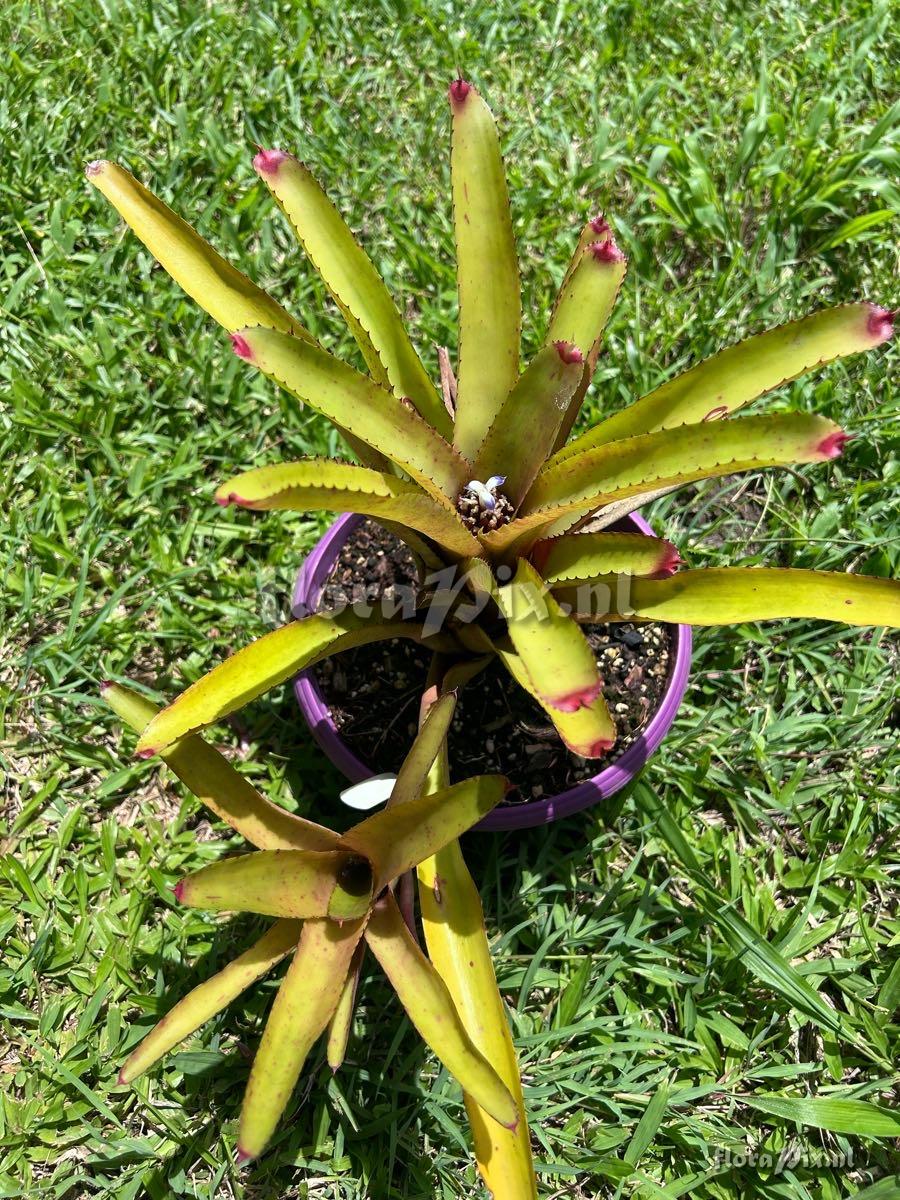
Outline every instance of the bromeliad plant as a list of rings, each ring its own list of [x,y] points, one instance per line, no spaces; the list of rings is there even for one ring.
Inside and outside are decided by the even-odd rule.
[[[121,1068],[119,1083],[130,1083],[290,954],[291,963],[281,983],[252,1066],[240,1118],[238,1158],[242,1162],[260,1154],[274,1132],[312,1045],[327,1029],[327,1061],[335,1072],[343,1061],[351,1029],[358,980],[365,946],[374,953],[418,1032],[464,1088],[485,1163],[498,1148],[489,1178],[496,1195],[529,1196],[533,1172],[516,1059],[493,973],[477,892],[460,858],[456,837],[498,804],[509,784],[502,775],[485,775],[447,786],[445,737],[457,703],[454,691],[427,696],[420,731],[394,783],[386,808],[342,835],[292,814],[266,799],[216,750],[197,735],[183,740],[163,753],[164,761],[197,797],[259,850],[205,867],[176,884],[175,895],[180,904],[215,911],[245,911],[279,918],[253,946],[182,999],[139,1044]],[[467,977],[450,990],[418,945],[408,904],[403,914],[394,887],[416,866],[423,880],[423,918],[431,933],[432,952],[445,970],[452,956],[464,956]],[[140,733],[159,710],[131,688],[107,682],[102,697],[123,721]],[[478,1013],[467,1029],[458,1013]]]
[[[439,693],[461,686],[494,656],[545,709],[566,745],[586,758],[599,757],[613,745],[615,726],[602,696],[602,678],[580,624],[625,618],[716,625],[779,617],[839,618],[856,625],[900,625],[898,586],[890,581],[835,573],[760,568],[684,570],[670,542],[616,531],[616,520],[654,497],[688,483],[735,472],[834,459],[849,436],[830,420],[802,413],[732,417],[743,405],[820,364],[879,346],[891,336],[893,314],[868,303],[823,311],[720,352],[570,441],[627,265],[607,222],[597,217],[583,228],[549,320],[542,348],[521,366],[519,277],[505,180],[494,119],[476,89],[461,79],[451,84],[453,197],[459,293],[458,377],[441,354],[441,391],[433,385],[374,266],[306,167],[281,151],[259,151],[253,165],[282,208],[360,346],[368,376],[326,352],[292,315],[239,272],[125,170],[109,162],[91,162],[86,173],[175,280],[230,333],[235,353],[338,426],[361,464],[316,459],[254,469],[222,485],[215,498],[257,510],[312,509],[366,513],[400,533],[420,562],[420,604],[403,616],[347,610],[304,615],[238,651],[155,715],[123,699],[119,711],[141,731],[138,753],[163,755],[198,793],[267,854],[292,853],[317,911],[262,909],[306,924],[279,930],[184,1002],[138,1051],[123,1077],[131,1077],[297,942],[298,948],[272,1015],[248,1091],[243,1153],[261,1150],[313,1035],[333,1013],[338,1045],[346,1028],[359,938],[367,939],[415,1020],[420,996],[437,984],[410,944],[385,883],[417,857],[423,927],[431,958],[468,1037],[500,1074],[506,1090],[461,1051],[452,1068],[464,1084],[479,1168],[496,1200],[536,1196],[515,1060],[483,933],[478,896],[454,839],[464,820],[476,821],[479,796],[500,800],[499,791],[448,787],[445,750],[437,751],[423,797],[370,819],[344,838],[259,808],[229,775],[239,800],[231,805],[177,761],[202,752],[196,733],[327,656],[361,644],[400,637],[419,641],[436,651],[431,680]],[[208,868],[179,889],[182,900],[252,908],[242,882],[283,897],[283,875],[240,862]],[[267,1064],[276,1065],[293,1020],[302,1024],[275,1100],[260,1100]],[[309,967],[331,990],[307,1021]],[[432,821],[425,832],[396,824],[418,804]],[[466,1041],[445,1009],[459,1049]],[[423,1031],[447,1063],[447,1047]],[[448,569],[463,586],[445,586]]]
[[[520,301],[518,268],[499,142],[491,112],[474,87],[459,78],[449,88],[452,123],[451,169],[459,296],[458,379],[442,360],[443,398],[431,381],[375,268],[307,168],[285,152],[260,150],[253,165],[284,212],[359,343],[369,376],[328,354],[280,304],[252,284],[125,170],[109,162],[90,163],[87,174],[180,285],[230,332],[235,353],[338,426],[363,465],[316,459],[254,469],[223,484],[215,498],[256,510],[317,509],[366,513],[399,531],[418,557],[422,573],[450,565],[462,570],[477,606],[444,598],[443,650],[458,662],[498,655],[516,681],[542,705],[569,749],[587,758],[602,756],[613,745],[616,729],[603,697],[600,671],[579,623],[627,618],[715,625],[782,617],[836,618],[858,626],[900,623],[897,584],[882,579],[790,569],[732,568],[675,571],[681,560],[670,542],[612,531],[615,520],[656,496],[700,479],[782,465],[828,461],[839,455],[849,435],[822,416],[799,413],[732,418],[744,404],[821,364],[879,346],[891,336],[893,313],[865,302],[825,310],[725,349],[569,441],[599,355],[603,333],[627,266],[607,222],[597,217],[583,228],[551,314],[542,347],[524,369],[520,362]],[[336,611],[294,621],[238,652],[185,692],[149,724],[139,743],[143,754],[156,753],[179,737],[213,723],[323,657],[366,642],[428,634],[420,612],[401,619]]]

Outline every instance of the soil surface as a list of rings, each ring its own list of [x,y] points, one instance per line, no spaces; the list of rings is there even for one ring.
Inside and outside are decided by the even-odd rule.
[[[550,797],[569,789],[617,759],[632,744],[657,708],[668,680],[672,650],[672,628],[664,623],[583,625],[604,679],[604,694],[618,729],[616,744],[604,758],[586,760],[567,751],[544,712],[525,691],[516,685],[498,662],[494,662],[462,689],[449,738],[451,776],[455,781],[478,773],[501,772],[517,786],[503,803],[509,805]],[[407,640],[398,640],[358,647],[325,660],[312,669],[343,739],[374,772],[397,771],[416,733],[419,700],[427,677],[431,652]],[[393,534],[367,518],[344,545],[321,598],[320,608],[364,599],[378,603],[383,595],[396,602],[414,593],[417,574],[408,548]]]

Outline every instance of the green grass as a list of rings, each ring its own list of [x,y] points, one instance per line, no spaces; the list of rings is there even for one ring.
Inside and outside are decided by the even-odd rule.
[[[0,18],[6,60],[0,81],[1,449],[4,466],[1,761],[7,780],[0,840],[0,1197],[452,1198],[478,1195],[459,1090],[420,1046],[376,970],[366,978],[349,1063],[334,1079],[315,1055],[268,1155],[243,1175],[232,1166],[236,1113],[273,984],[257,988],[130,1091],[114,1083],[121,1058],[165,1008],[252,937],[252,926],[175,909],[169,889],[177,876],[221,855],[227,835],[132,748],[96,699],[99,679],[129,676],[162,698],[266,627],[262,590],[278,598],[323,526],[312,518],[223,513],[210,502],[215,481],[254,463],[336,448],[325,424],[240,367],[222,335],[171,284],[81,178],[84,162],[101,154],[127,163],[342,354],[355,353],[248,163],[253,141],[298,149],[323,178],[406,308],[423,352],[451,339],[455,314],[444,89],[457,64],[479,84],[501,119],[523,267],[528,346],[533,349],[579,224],[598,206],[607,209],[632,260],[591,401],[610,408],[730,340],[825,304],[866,296],[896,306],[900,42],[888,3],[502,3],[458,8],[411,0],[245,4],[166,0],[8,1]],[[542,1193],[545,1197],[898,1197],[890,1123],[881,1112],[831,1104],[857,1100],[889,1110],[897,1083],[900,924],[896,893],[898,805],[897,644],[880,632],[797,623],[698,634],[692,688],[672,735],[632,793],[546,831],[468,838],[466,854],[481,885],[501,983],[520,1048]],[[897,572],[897,349],[890,347],[784,388],[775,402],[836,417],[858,435],[838,464],[670,496],[653,514],[695,566],[727,560]],[[301,727],[289,696],[274,696],[223,731],[254,779],[288,805],[334,822],[337,777]],[[800,1133],[809,1152],[852,1153],[853,1166],[760,1168],[724,1158],[759,1142],[777,1150]]]

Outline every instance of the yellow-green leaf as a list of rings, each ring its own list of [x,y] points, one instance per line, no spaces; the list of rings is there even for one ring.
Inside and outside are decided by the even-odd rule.
[[[417,867],[422,925],[430,960],[447,987],[461,1021],[476,1049],[491,1063],[510,1092],[521,1118],[513,1131],[486,1113],[467,1092],[464,1097],[474,1138],[476,1162],[493,1200],[536,1200],[537,1194],[525,1108],[518,1065],[504,1004],[497,987],[478,890],[464,862],[458,841],[454,841]],[[429,777],[428,787],[437,791],[448,786],[448,769],[445,755],[437,756]],[[424,697],[423,706],[427,720],[428,697]]]
[[[408,397],[425,420],[446,437],[450,437],[452,422],[409,338],[399,312],[382,279],[366,253],[308,168],[291,155],[277,151],[260,151],[253,164],[289,220],[303,248],[341,310],[375,379],[390,386],[397,397]]]
[[[224,259],[188,224],[123,168],[114,163],[100,160],[89,164],[86,172],[88,180],[106,197],[153,255],[185,292],[230,333],[249,325],[262,324],[307,340],[312,340],[307,331],[276,302]]]
[[[509,637],[530,679],[532,691],[544,706],[571,713],[590,705],[601,692],[601,682],[593,652],[577,623],[564,613],[531,564],[520,559],[513,581],[497,590],[498,603],[507,621]]]
[[[606,754],[615,742],[616,729],[602,692],[586,705],[572,711],[564,711],[543,702],[538,694],[524,661],[512,648],[510,644],[497,643],[496,649],[501,661],[517,683],[540,703],[555,727],[565,745],[574,753],[586,759],[599,758]]]
[[[609,574],[650,576],[671,574],[680,561],[677,549],[668,540],[636,534],[613,532],[585,532],[566,535],[537,543],[531,553],[531,561],[547,584],[553,586],[586,581]]]
[[[421,624],[411,620],[383,621],[377,614],[367,618],[348,612],[331,615],[315,615],[288,624],[258,639],[229,657],[187,689],[149,723],[138,742],[138,753],[145,757],[158,752],[175,741],[228,715],[328,655],[371,642],[393,638],[424,640]],[[443,644],[439,636],[431,640],[438,649]]]
[[[216,912],[244,911],[280,917],[303,918],[332,916],[341,919],[361,916],[367,909],[373,893],[373,875],[368,862],[354,855],[337,851],[267,850],[229,858],[203,868],[182,879],[175,888],[176,899],[184,905]]]
[[[356,826],[341,838],[339,846],[363,856],[372,863],[375,871],[375,895],[385,885],[470,828],[497,805],[509,789],[508,779],[499,775],[483,775],[470,778],[437,793],[432,793],[376,813]]]
[[[305,921],[299,943],[272,1007],[260,1045],[254,1060],[241,1111],[237,1158],[242,1162],[261,1154],[272,1135],[283,1112],[311,1047],[325,1029],[337,1006],[355,950],[365,926],[365,917],[341,924],[324,918]]]
[[[891,336],[892,320],[886,310],[863,302],[824,310],[754,337],[726,349],[700,363],[599,424],[561,450],[558,457],[566,457],[615,440],[728,415],[759,396],[815,368],[836,359],[876,347]]]
[[[694,625],[720,625],[781,618],[807,618],[835,621],[858,626],[900,626],[900,582],[883,578],[798,569],[752,568],[716,568],[681,571],[667,579],[654,580],[608,576],[581,587],[553,589],[562,603],[571,606],[581,620],[642,618]]]
[[[465,1100],[473,1136],[477,1163],[493,1200],[536,1200],[537,1192],[519,1071],[506,1011],[497,987],[478,891],[465,865],[458,842],[453,842],[420,865],[418,871],[422,923],[430,959],[447,987],[463,1025],[474,1046],[494,1068],[512,1096],[517,1109],[523,1116],[514,1130],[492,1118],[466,1091]]]
[[[626,258],[609,235],[589,245],[583,250],[579,261],[562,288],[548,331],[547,339],[549,343],[561,340],[575,345],[586,359],[594,351],[613,308],[627,268]]]
[[[416,484],[393,475],[329,459],[311,459],[256,468],[232,478],[218,488],[215,497],[219,504],[234,503],[254,510],[327,511],[354,512],[397,522],[431,538],[455,555],[472,555],[480,552],[479,542],[466,529],[458,515],[445,504],[438,503]]]
[[[505,475],[502,491],[514,505],[518,506],[553,447],[557,431],[567,411],[570,399],[581,381],[584,369],[583,355],[567,341],[540,350],[505,399],[478,452],[472,473],[474,478],[485,480],[494,475]]]
[[[327,828],[289,813],[265,798],[215,749],[198,736],[190,736],[172,745],[161,754],[163,760],[197,798],[251,843],[263,849],[325,850],[332,848],[338,836]],[[105,683],[100,690],[103,700],[136,732],[141,733],[161,710],[136,692],[119,684]]]
[[[399,806],[418,799],[421,795],[432,764],[444,745],[456,707],[456,695],[453,691],[443,694],[431,707],[400,769],[388,803],[389,807]]]
[[[480,539],[492,554],[520,552],[568,513],[587,515],[602,506],[636,495],[721,475],[795,463],[827,461],[839,454],[846,436],[835,423],[816,415],[782,414],[689,425],[611,442],[562,459],[557,456],[538,476],[523,505],[521,517]]]
[[[452,116],[451,171],[459,298],[459,337],[457,393],[454,444],[466,458],[472,460],[518,376],[521,309],[518,266],[504,170],[496,127],[490,109],[472,85],[460,79],[449,87]]]
[[[326,1058],[332,1072],[336,1072],[344,1061],[351,1032],[360,973],[365,951],[365,942],[360,942],[356,949],[342,989],[339,1000],[329,1023],[326,1053]]]
[[[177,1003],[141,1042],[124,1063],[118,1078],[120,1084],[130,1083],[179,1043],[185,1039],[276,965],[298,942],[302,927],[300,921],[282,920],[277,922],[250,948],[220,971],[193,989]]]
[[[392,896],[388,893],[375,908],[366,931],[367,944],[378,959],[415,1027],[443,1064],[473,1099],[503,1126],[514,1129],[519,1119],[519,1110],[509,1090],[493,1068],[476,1048],[461,1022],[448,989],[435,969],[419,949],[407,928]]]
[[[454,509],[456,496],[470,477],[470,465],[422,419],[410,403],[397,399],[390,391],[318,347],[270,328],[244,328],[235,337],[236,352],[322,415],[403,467],[436,500]]]

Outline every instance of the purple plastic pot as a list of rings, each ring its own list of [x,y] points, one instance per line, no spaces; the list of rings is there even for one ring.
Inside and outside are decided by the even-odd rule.
[[[588,780],[554,797],[499,807],[486,816],[475,828],[483,831],[517,829],[545,824],[572,814],[611,796],[632,781],[666,735],[676,716],[686,688],[690,666],[692,638],[690,626],[676,625],[669,679],[659,707],[640,735],[616,761]],[[373,770],[360,760],[340,736],[312,671],[306,671],[296,677],[294,685],[297,701],[315,739],[331,761],[352,782],[359,782],[373,775]],[[293,606],[295,611],[314,611],[343,544],[364,518],[355,514],[346,514],[335,522],[304,561],[294,587]],[[617,528],[651,534],[651,527],[636,513],[618,523]]]

